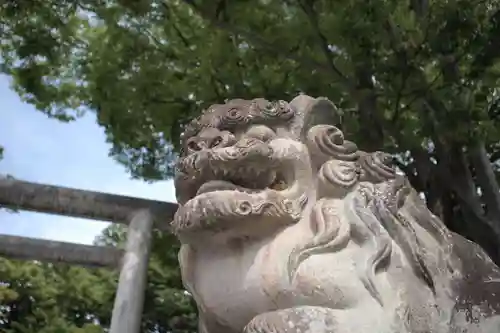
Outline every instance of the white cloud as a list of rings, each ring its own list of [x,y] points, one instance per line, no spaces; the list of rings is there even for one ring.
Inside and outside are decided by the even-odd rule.
[[[108,157],[109,145],[105,143],[105,136],[103,131],[96,123],[94,115],[90,113],[83,118],[68,124],[51,119],[20,100],[16,93],[10,90],[8,80],[5,76],[0,76],[0,99],[2,103],[0,110],[0,145],[5,146],[5,159],[0,162],[0,173],[7,173],[23,180],[139,197],[167,201],[175,201],[174,189],[171,181],[150,184],[137,180],[131,180],[124,168]],[[100,222],[35,213],[22,212],[14,215],[0,210],[0,233],[84,243],[91,243],[94,238],[107,224]]]

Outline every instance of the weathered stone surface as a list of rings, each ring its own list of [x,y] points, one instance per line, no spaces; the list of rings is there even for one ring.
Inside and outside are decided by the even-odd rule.
[[[200,333],[301,332],[305,333],[340,332],[366,333],[493,332],[500,332],[500,271],[478,246],[449,231],[437,217],[431,214],[405,177],[396,172],[390,156],[382,152],[370,153],[359,151],[355,143],[346,140],[338,127],[339,114],[334,105],[326,99],[300,95],[289,103],[283,101],[269,102],[263,99],[230,101],[222,105],[214,105],[188,126],[182,139],[183,151],[178,163],[175,181],[179,207],[171,227],[182,243],[179,257],[184,283],[196,300],[200,316]]]

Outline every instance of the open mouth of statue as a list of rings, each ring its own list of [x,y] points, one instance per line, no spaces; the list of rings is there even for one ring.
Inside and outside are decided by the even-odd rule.
[[[235,172],[237,174],[227,173],[220,177],[220,179],[208,181],[199,187],[196,195],[217,191],[228,191],[228,190],[245,192],[250,193],[255,193],[266,189],[270,189],[279,191],[287,188],[286,181],[282,175],[274,172],[266,172],[254,174],[250,173],[246,170],[245,170]]]
[[[297,177],[297,168],[301,169],[300,161],[306,159],[298,153],[298,147],[288,146],[278,139],[267,142],[251,139],[238,141],[234,146],[212,149],[206,149],[191,154],[178,161],[175,179],[179,208],[171,224],[173,232],[186,238],[200,230],[208,231],[211,235],[215,233],[224,237],[248,234],[250,230],[233,227],[237,220],[240,225],[248,225],[242,221],[253,222],[247,226],[263,221],[261,228],[249,228],[259,232],[293,223],[300,217],[303,202],[295,197],[297,193],[303,195],[302,182]],[[272,225],[265,224],[266,219],[272,217],[276,223]]]
[[[197,152],[182,159],[178,164],[178,171],[176,177],[176,187],[181,190],[179,201],[182,204],[200,195],[217,191],[236,191],[248,193],[257,193],[267,189],[270,190],[281,191],[286,189],[291,185],[289,180],[293,181],[293,177],[289,177],[279,170],[283,170],[270,144],[259,140],[250,139],[241,141],[234,146]]]

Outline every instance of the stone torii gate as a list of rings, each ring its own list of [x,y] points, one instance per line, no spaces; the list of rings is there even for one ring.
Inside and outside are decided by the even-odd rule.
[[[61,262],[92,267],[106,267],[120,269],[119,281],[114,304],[110,329],[110,333],[138,333],[140,330],[147,274],[152,229],[156,228],[163,231],[169,231],[168,224],[177,209],[177,204],[172,203],[77,189],[27,182],[0,175],[0,207],[103,221],[128,225],[127,243],[124,251],[111,247],[93,246],[16,236],[0,235],[0,255],[14,259],[54,262]]]

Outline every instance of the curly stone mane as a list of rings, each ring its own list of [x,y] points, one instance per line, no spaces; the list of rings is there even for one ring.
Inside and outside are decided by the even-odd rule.
[[[397,174],[390,155],[381,152],[369,153],[359,151],[354,143],[344,140],[343,134],[337,127],[329,125],[317,125],[309,130],[306,138],[308,147],[316,160],[322,161],[319,167],[318,200],[312,208],[309,221],[314,236],[307,241],[298,245],[290,255],[288,265],[289,277],[292,281],[301,263],[312,255],[339,251],[355,238],[362,238],[364,245],[372,248],[371,254],[365,258],[359,258],[356,265],[360,280],[373,297],[383,306],[383,301],[376,287],[376,276],[379,271],[389,265],[393,248],[393,242],[398,245],[413,271],[432,292],[436,295],[436,280],[446,275],[450,280],[457,268],[456,258],[451,257],[450,232],[439,219],[430,212],[404,176]],[[433,239],[435,244],[429,244],[429,238]],[[432,251],[428,249],[429,245],[433,246]]]

